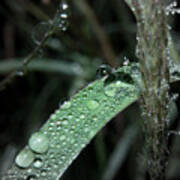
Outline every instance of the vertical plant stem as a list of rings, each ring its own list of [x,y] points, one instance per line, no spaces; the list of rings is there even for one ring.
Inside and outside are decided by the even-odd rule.
[[[164,3],[162,0],[127,0],[126,2],[128,3],[135,14],[137,21],[137,41],[138,41],[136,53],[140,63],[140,67],[142,78],[142,96],[141,101],[144,117],[144,121],[143,123],[144,127],[145,143],[146,145],[144,157],[147,157],[146,162],[148,174],[152,180],[165,180],[165,171],[167,163],[168,158],[167,135],[167,127],[168,117],[167,119],[169,96],[168,92],[169,90],[169,72],[168,63],[169,59],[168,40],[168,34]]]

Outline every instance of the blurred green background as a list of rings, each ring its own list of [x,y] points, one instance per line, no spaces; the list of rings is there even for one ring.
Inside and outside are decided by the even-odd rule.
[[[96,79],[96,71],[101,64],[108,64],[114,67],[121,65],[128,59],[131,63],[137,61],[135,56],[136,34],[136,22],[134,17],[125,3],[121,0],[81,0],[68,0],[68,29],[65,31],[57,27],[56,33],[48,40],[43,48],[39,51],[37,56],[33,59],[25,70],[18,72],[16,78],[4,89],[0,91],[0,174],[3,174],[10,166],[17,152],[25,145],[30,134],[38,129],[48,118],[51,113],[65,100],[69,99],[72,95],[92,81]],[[139,180],[147,179],[143,162],[142,154],[143,150],[143,136],[141,130],[141,115],[138,104],[136,103],[129,107],[112,120],[93,140],[82,152],[63,176],[62,180],[117,180],[121,179],[130,180]],[[22,61],[36,46],[37,40],[41,39],[48,28],[46,23],[54,17],[61,1],[53,0],[1,0],[0,5],[0,80],[3,80],[12,70],[17,69]],[[180,145],[180,137],[172,135],[169,139],[169,146],[172,153],[168,168],[167,174],[168,178],[173,180],[180,179]],[[169,22],[172,27],[172,34],[175,41],[176,49],[180,52],[180,43],[179,39],[180,27],[178,21],[179,15],[169,17]],[[180,104],[177,98],[176,103],[177,108],[173,105],[171,114],[173,121],[170,130],[177,130],[179,125],[178,108]],[[171,92],[175,93],[179,92],[178,83],[172,85]]]

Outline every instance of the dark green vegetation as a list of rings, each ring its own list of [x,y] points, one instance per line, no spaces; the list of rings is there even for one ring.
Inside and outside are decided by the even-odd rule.
[[[74,96],[74,94],[87,85],[90,81],[95,80],[95,73],[101,63],[107,63],[114,67],[138,61],[134,55],[136,40],[136,22],[128,7],[121,1],[115,0],[111,1],[99,0],[87,2],[82,0],[69,2],[68,11],[63,15],[58,1],[27,2],[23,1],[2,1],[0,8],[2,23],[1,55],[0,70],[2,80],[6,79],[1,86],[1,111],[0,132],[1,174],[3,174],[12,163],[16,153],[26,145],[31,134],[39,129],[48,118],[65,100],[73,96],[70,103],[65,103],[62,110],[51,116],[49,122],[41,128],[50,139],[51,151],[47,149],[46,137],[41,134],[35,134],[28,143],[32,151],[40,154],[35,157],[27,148],[26,152],[22,151],[21,155],[27,153],[29,158],[25,163],[21,164],[20,158],[16,159],[16,164],[26,169],[30,164],[36,168],[32,172],[28,171],[29,175],[27,179],[36,179],[43,175],[42,179],[55,179],[57,172],[62,172],[66,168],[64,164],[71,159],[70,154],[75,156],[82,147],[95,135],[96,131],[100,128],[116,114],[137,99],[139,92],[135,86],[141,86],[141,81],[134,80],[129,74],[128,66],[115,72],[108,68],[106,78],[97,80]],[[83,151],[65,174],[62,179],[92,180],[129,179],[149,179],[144,161],[145,157],[144,151],[144,138],[140,128],[143,122],[137,101],[114,118],[93,140]],[[169,134],[167,144],[171,154],[167,170],[167,179],[179,179],[179,164],[178,155],[180,150],[178,146],[179,138],[176,134],[178,129],[178,98],[174,98],[169,107],[168,119],[171,119],[168,129],[171,130]],[[169,23],[172,27],[171,34],[176,43],[168,45],[173,61],[179,62],[179,58],[174,49],[173,44],[178,51],[178,26],[175,18],[169,17]],[[170,72],[173,76],[172,80],[177,80],[170,87],[170,95],[175,97],[174,93],[179,93],[178,70],[178,65],[172,65]],[[40,155],[47,152],[53,173],[47,176],[48,172],[38,170],[42,164]],[[43,140],[42,148],[33,143],[33,137]],[[23,174],[27,170],[21,169],[18,176],[27,178]],[[65,18],[68,13],[68,21],[59,21],[59,17]],[[50,37],[43,48],[41,44],[49,35]],[[48,25],[49,19],[54,19],[53,27]],[[48,165],[48,159],[43,159],[43,163]],[[29,63],[30,56],[37,56]],[[6,179],[12,179],[18,175],[13,175]],[[12,73],[6,78],[13,69],[17,70]],[[23,62],[25,58],[23,67],[18,65]],[[27,56],[35,48],[35,52]],[[62,123],[61,129],[57,128]],[[133,72],[137,70],[135,65]],[[62,170],[56,169],[61,166]],[[105,69],[102,73],[106,75]],[[15,164],[13,168],[17,168]]]

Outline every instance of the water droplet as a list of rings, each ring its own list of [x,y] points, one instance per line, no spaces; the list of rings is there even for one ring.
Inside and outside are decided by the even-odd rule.
[[[17,156],[15,160],[15,163],[20,167],[25,168],[29,167],[32,162],[33,162],[35,157],[34,156],[33,151],[32,153],[29,149],[25,149],[21,151],[20,152]]]
[[[45,153],[48,149],[49,144],[49,140],[48,140],[47,136],[40,132],[36,132],[38,133],[34,133],[29,140],[28,145],[29,143],[29,146],[34,152],[39,153]]]
[[[56,17],[55,21],[55,25],[63,31],[66,31],[68,26],[69,26],[69,24],[68,20],[69,14],[68,7],[69,7],[67,3],[65,1],[61,3],[60,4],[59,9],[57,14]]]
[[[56,121],[56,126],[60,126],[61,125],[61,121]]]
[[[66,138],[65,134],[64,136],[63,134],[60,138],[61,141],[65,140]]]
[[[78,122],[81,120],[78,118],[77,117],[75,121]]]
[[[59,166],[60,165],[63,163],[60,159],[58,162]]]
[[[67,27],[63,25],[61,25],[61,29],[62,31],[66,31],[67,29]]]
[[[97,101],[93,100],[89,100],[87,103],[87,107],[91,110],[93,110],[99,107],[99,103]]]
[[[62,2],[60,5],[60,8],[62,8],[62,10],[67,10],[69,6],[68,5],[66,2]]]
[[[37,45],[39,45],[42,40],[47,32],[48,32],[51,26],[49,23],[45,22],[42,22],[38,24],[33,28],[32,33],[32,38],[33,42]]]
[[[62,124],[64,125],[68,125],[68,121],[63,121]]]
[[[82,114],[81,116],[80,114],[80,119],[84,119],[85,117],[86,116]]]
[[[37,168],[41,168],[43,165],[43,161],[39,158],[35,159],[35,160],[33,164],[34,167]]]
[[[64,103],[61,107],[63,109],[69,109],[71,106],[71,102],[69,101],[65,102]]]
[[[97,117],[93,117],[92,119],[93,121],[97,121],[98,120]]]
[[[21,77],[25,75],[25,69],[22,68],[16,71],[16,75]]]
[[[115,96],[117,92],[117,87],[113,84],[115,83],[108,85],[104,87],[104,91],[106,95],[110,97],[114,97]]]
[[[62,13],[61,15],[60,13],[60,18],[66,19],[67,17],[68,19],[68,15],[66,13]]]
[[[27,171],[29,174],[32,173],[32,169],[30,168],[29,167]]]
[[[52,114],[50,117],[50,119],[55,120],[57,118],[56,114]]]
[[[72,115],[68,115],[68,119],[72,119],[74,117]]]
[[[29,175],[27,178],[27,180],[37,180],[37,177],[34,175]]]
[[[128,66],[130,61],[129,60],[127,57],[124,57],[124,61],[123,64],[124,66]]]
[[[110,75],[112,72],[112,68],[108,65],[104,64],[102,65],[98,68],[96,72],[96,76],[97,78],[101,78],[107,75]]]
[[[46,175],[47,177],[47,171],[46,170],[42,170],[41,173],[41,175],[45,177]]]

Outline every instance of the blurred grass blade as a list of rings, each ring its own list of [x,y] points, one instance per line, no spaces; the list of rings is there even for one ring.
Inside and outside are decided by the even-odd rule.
[[[124,135],[120,140],[115,148],[115,149],[110,158],[107,167],[106,167],[104,172],[105,172],[103,176],[102,177],[103,180],[112,180],[117,173],[117,172],[120,168],[123,163],[123,162],[127,155],[131,146],[135,139],[138,131],[138,129],[135,125],[131,125],[124,133]]]
[[[36,58],[27,66],[27,70],[32,71],[48,72],[55,73],[63,73],[63,74],[76,76],[81,75],[83,76],[84,71],[83,70],[78,64],[74,63],[69,63],[64,61],[60,61],[51,59],[40,59]],[[12,59],[14,60],[5,60],[0,62],[0,74],[3,74],[8,73],[14,70],[16,70],[22,66],[22,61],[20,60],[16,60]]]
[[[101,128],[117,114],[125,109],[125,108],[138,99],[139,95],[139,91],[135,86],[118,80],[106,83],[107,77],[95,81],[82,90],[70,99],[70,101],[64,103],[55,113],[51,115],[49,119],[38,132],[32,135],[27,146],[18,154],[12,167],[4,176],[1,180],[18,179],[35,179],[42,180],[46,179],[51,180],[58,179],[64,172],[81,151],[97,133]]]
[[[50,73],[61,73],[66,75],[75,76],[81,76],[81,80],[83,77],[86,78],[90,76],[89,74],[94,74],[94,70],[91,70],[91,68],[87,68],[85,69],[79,64],[83,62],[77,63],[72,63],[64,61],[60,61],[51,59],[43,59],[37,58],[29,64],[26,68],[30,71],[34,71]],[[0,74],[4,74],[9,73],[21,67],[22,63],[21,59],[16,60],[12,59],[14,60],[5,60],[1,62],[0,63]],[[170,77],[170,82],[173,82],[180,81],[180,65],[175,62],[174,57],[175,56],[171,56],[173,60],[174,63],[171,64],[170,69],[171,76]],[[120,70],[120,72],[125,72],[131,75],[133,75],[132,73],[132,69],[136,67],[138,67],[138,63],[132,63],[131,65],[122,67],[116,71]],[[139,80],[140,80],[140,72],[138,68],[135,75],[139,76],[134,79]],[[93,64],[88,64],[88,66],[92,67],[94,68]],[[78,59],[81,56],[77,56]]]

